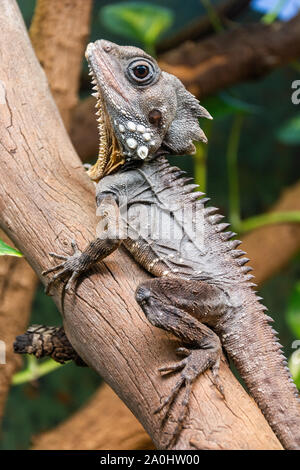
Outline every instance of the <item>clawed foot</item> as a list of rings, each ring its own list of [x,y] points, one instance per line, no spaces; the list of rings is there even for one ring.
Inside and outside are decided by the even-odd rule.
[[[73,249],[73,255],[69,256],[66,256],[51,252],[49,254],[51,257],[63,260],[63,262],[46,270],[42,272],[42,275],[46,275],[52,272],[59,270],[52,278],[47,285],[45,289],[45,294],[50,294],[51,289],[54,283],[58,280],[68,279],[64,287],[65,291],[70,291],[73,285],[78,277],[84,270],[83,264],[81,260],[81,256],[82,252],[78,248],[76,241],[72,240],[71,245]]]
[[[224,391],[219,379],[220,352],[212,351],[201,349],[190,349],[181,347],[176,350],[177,354],[185,358],[176,363],[159,368],[159,372],[165,375],[174,372],[181,371],[179,378],[169,395],[163,400],[160,406],[156,409],[154,413],[158,413],[164,410],[162,421],[162,427],[168,418],[173,404],[177,398],[181,389],[184,388],[184,393],[183,398],[179,405],[179,414],[176,420],[177,425],[165,447],[169,448],[175,444],[179,436],[188,412],[188,407],[193,383],[199,375],[209,368],[212,370],[212,376],[214,384],[224,398]]]

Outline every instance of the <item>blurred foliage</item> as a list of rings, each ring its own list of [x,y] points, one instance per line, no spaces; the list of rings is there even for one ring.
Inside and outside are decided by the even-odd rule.
[[[203,120],[201,124],[209,138],[208,146],[198,144],[196,157],[170,157],[170,162],[187,171],[190,176],[195,175],[203,190],[205,186],[214,206],[219,207],[222,213],[232,215],[232,196],[238,202],[236,212],[242,220],[265,213],[278,198],[283,190],[297,181],[300,167],[299,152],[299,130],[295,129],[297,107],[291,103],[291,83],[300,76],[296,68],[285,67],[258,81],[239,85],[202,101],[214,118],[213,122]],[[102,381],[98,375],[88,368],[79,368],[71,363],[35,381],[12,387],[6,407],[2,437],[0,446],[4,449],[15,449],[28,448],[31,436],[54,426],[65,419],[85,403]],[[95,0],[92,21],[91,42],[102,37],[120,44],[145,45],[147,41],[153,47],[158,39],[174,33],[196,18],[207,14],[208,9],[217,5],[223,0],[209,1],[190,0],[188,4],[179,0],[153,0],[149,5],[154,13],[146,19],[141,12],[137,22],[135,14],[128,14],[128,1],[112,2],[108,0]],[[299,298],[300,260],[297,256],[288,266],[266,283],[260,291],[278,330],[296,382],[300,386],[300,368],[296,358],[298,353],[292,346],[294,341],[299,339]],[[35,299],[30,323],[57,325],[61,324],[61,318],[51,298],[45,296],[40,285]],[[34,6],[35,0],[18,0],[28,27]],[[248,9],[239,19],[239,23],[261,19],[261,15]],[[175,12],[173,24],[165,17],[160,20],[156,7]],[[87,68],[84,60],[81,98],[90,94],[90,86],[84,78]],[[150,40],[145,38],[149,32],[145,22],[152,22]],[[232,195],[232,180],[237,183],[236,196]],[[231,171],[237,175],[232,178]],[[210,9],[210,16],[215,13]],[[169,22],[169,29],[164,29]],[[36,366],[31,362],[30,367]]]
[[[287,307],[286,312],[286,319],[289,326],[291,330],[295,337],[300,339],[300,280],[294,286],[289,298]]]
[[[222,92],[214,96],[210,96],[202,101],[202,105],[209,110],[210,114],[215,118],[222,118],[228,116],[240,113],[253,113],[255,114],[261,112],[262,110],[259,106],[248,103],[228,92]]]
[[[0,256],[2,255],[6,255],[13,256],[22,257],[22,255],[19,251],[8,245],[6,243],[1,240],[0,241]]]
[[[173,12],[169,9],[143,2],[128,2],[104,6],[100,11],[100,17],[102,21],[111,31],[121,35],[128,39],[139,41],[146,51],[151,54],[155,54],[155,44],[162,33],[168,29],[172,23],[173,19]]]
[[[288,145],[300,145],[300,113],[287,121],[279,130],[277,135],[280,142],[281,142]]]

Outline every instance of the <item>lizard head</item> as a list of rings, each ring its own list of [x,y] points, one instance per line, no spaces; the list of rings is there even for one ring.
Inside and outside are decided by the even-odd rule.
[[[186,90],[182,83],[174,75],[161,71],[156,61],[142,50],[138,48],[129,46],[120,46],[105,40],[99,40],[87,46],[86,55],[95,92],[100,138],[99,154],[97,162],[89,171],[90,178],[98,180],[103,176],[112,172],[119,166],[128,161],[149,159],[158,153],[163,151],[172,154],[192,154],[195,150],[193,140],[207,142],[206,136],[200,127],[198,117],[204,117],[212,119],[209,113],[201,106],[196,98]]]

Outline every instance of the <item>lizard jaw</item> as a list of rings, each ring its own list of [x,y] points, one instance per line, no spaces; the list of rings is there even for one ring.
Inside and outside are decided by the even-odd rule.
[[[91,94],[96,98],[97,101],[95,106],[97,110],[96,112],[99,134],[99,149],[97,161],[87,172],[89,176],[93,181],[97,182],[106,175],[113,172],[121,165],[125,163],[125,159],[120,148],[118,141],[115,135],[114,130],[109,117],[101,91],[91,66],[89,64],[89,76],[91,74],[94,93]]]

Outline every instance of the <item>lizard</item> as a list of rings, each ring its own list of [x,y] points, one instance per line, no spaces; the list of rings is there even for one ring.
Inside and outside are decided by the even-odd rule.
[[[99,40],[87,46],[86,54],[95,94],[100,141],[98,160],[87,172],[96,185],[97,212],[102,222],[95,238],[83,251],[79,250],[75,240],[71,242],[73,255],[49,254],[61,261],[44,272],[44,276],[56,271],[46,287],[49,294],[54,282],[65,281],[64,290],[71,291],[76,285],[77,279],[97,262],[105,258],[123,244],[137,262],[153,275],[152,279],[137,286],[135,296],[148,321],[153,325],[173,334],[183,342],[177,351],[180,361],[170,365],[162,365],[160,373],[178,373],[177,383],[155,412],[165,411],[164,419],[169,417],[171,408],[183,389],[182,408],[174,434],[166,447],[170,447],[176,442],[186,417],[192,385],[205,370],[211,369],[216,387],[223,396],[224,392],[218,373],[222,347],[233,361],[245,383],[275,433],[285,448],[300,449],[300,407],[299,398],[275,331],[256,292],[246,253],[239,248],[240,242],[228,228],[217,208],[208,206],[208,200],[180,169],[169,164],[166,155],[187,155],[195,152],[193,141],[208,142],[199,124],[199,118],[212,118],[209,113],[175,76],[160,70],[156,60],[139,48],[128,46],[120,46],[106,40]],[[35,340],[39,345],[34,349],[42,356],[43,333],[49,336],[49,331],[36,327],[16,351],[25,352]],[[63,360],[75,358],[70,350],[63,356]],[[54,349],[50,347],[53,357],[57,356]],[[60,342],[63,334],[60,329]]]

